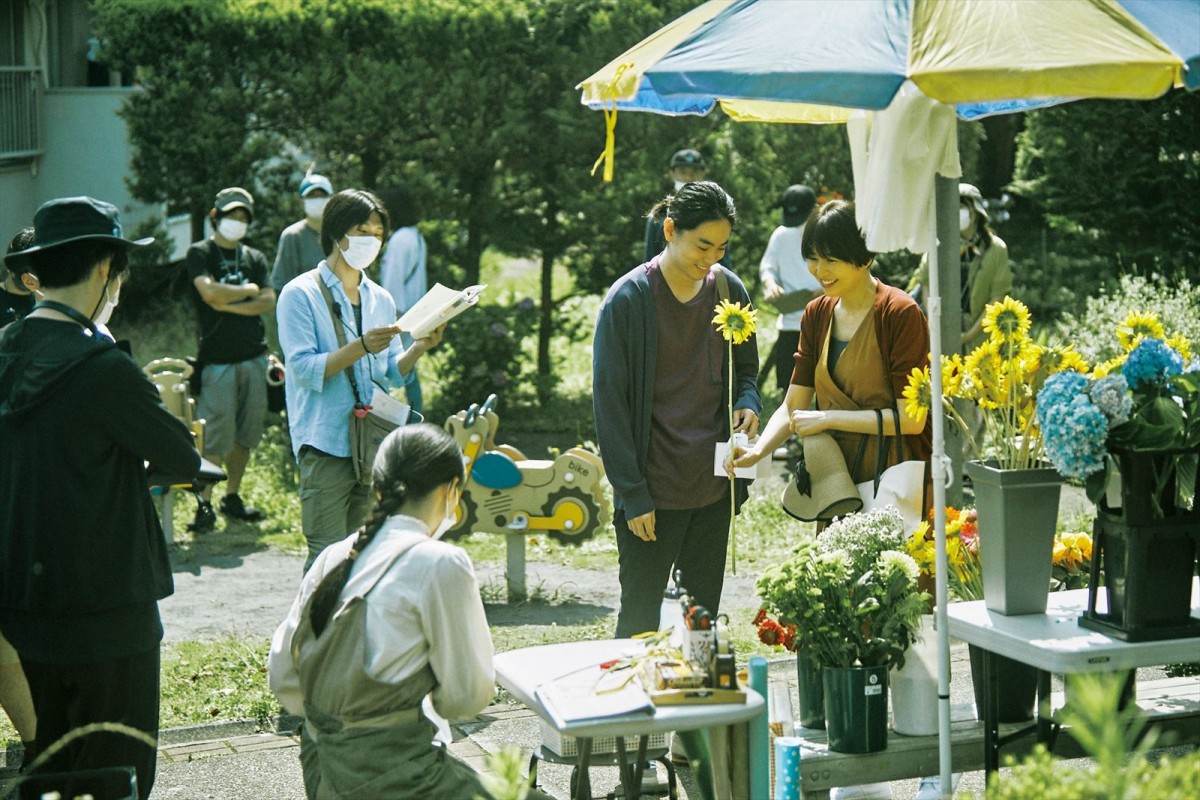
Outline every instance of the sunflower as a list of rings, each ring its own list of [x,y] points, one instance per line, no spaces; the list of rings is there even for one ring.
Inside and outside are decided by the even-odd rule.
[[[1166,339],[1165,331],[1156,314],[1152,313],[1144,313],[1135,311],[1129,313],[1123,322],[1116,329],[1118,339],[1124,351],[1129,352],[1144,338]]]
[[[942,379],[943,395],[951,397],[958,397],[964,374],[963,360],[961,355],[957,352],[949,356],[942,355]]]
[[[1189,339],[1181,334],[1176,334],[1166,339],[1166,344],[1178,353],[1184,361],[1186,363],[1190,361],[1192,356],[1191,343]]]
[[[757,324],[756,311],[748,305],[743,308],[740,304],[722,300],[715,308],[715,314],[712,321],[725,340],[738,345],[743,344],[755,333]]]
[[[922,421],[931,408],[932,402],[932,391],[929,367],[922,368],[913,368],[908,379],[908,383],[903,391],[902,395],[906,402],[905,411],[912,420]]]
[[[1128,354],[1123,354],[1107,361],[1094,366],[1091,374],[1094,379],[1102,378],[1107,376],[1114,370],[1123,366]]]
[[[1008,340],[1018,339],[1027,336],[1032,321],[1028,308],[1022,303],[1007,295],[1002,301],[988,305],[982,324],[982,329],[992,337]]]

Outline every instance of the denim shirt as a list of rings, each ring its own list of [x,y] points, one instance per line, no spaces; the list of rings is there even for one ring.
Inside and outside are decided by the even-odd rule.
[[[363,275],[359,289],[363,330],[357,329],[353,309],[339,279],[333,273],[324,260],[316,269],[303,273],[288,283],[280,294],[276,308],[279,340],[286,362],[286,395],[289,424],[294,453],[298,459],[301,446],[309,445],[333,456],[350,457],[349,418],[356,400],[344,369],[326,379],[324,374],[328,355],[339,348],[333,320],[317,280],[324,281],[337,304],[346,342],[352,342],[366,330],[395,323],[397,316],[393,300],[387,291]],[[386,351],[363,356],[353,363],[360,402],[369,403],[375,386],[387,389],[405,384],[408,376],[399,373],[398,362],[412,340],[406,333],[392,339]]]

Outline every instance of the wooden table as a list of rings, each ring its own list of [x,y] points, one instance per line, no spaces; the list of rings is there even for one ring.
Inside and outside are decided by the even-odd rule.
[[[626,640],[585,641],[525,648],[497,654],[494,659],[495,681],[561,733],[578,738],[576,798],[591,798],[588,770],[592,738],[611,735],[617,739],[618,766],[626,799],[639,796],[642,770],[648,738],[652,734],[671,731],[682,732],[724,727],[748,721],[766,711],[762,696],[746,688],[746,703],[657,707],[652,714],[632,714],[557,724],[536,691],[543,684],[565,675],[594,667],[598,673],[600,664],[618,658],[640,647],[636,641]],[[639,736],[638,754],[630,766],[624,747],[624,738]]]
[[[1200,637],[1127,643],[1079,626],[1078,619],[1088,604],[1088,590],[1050,592],[1047,610],[1044,614],[1006,616],[987,610],[984,601],[949,604],[949,634],[985,650],[984,669],[985,696],[982,700],[984,729],[984,767],[989,774],[998,770],[1000,746],[1036,731],[1039,741],[1049,742],[1052,724],[1047,710],[1042,707],[1050,698],[1050,673],[1069,674],[1131,670],[1140,667],[1200,660]],[[1038,710],[1035,724],[1001,738],[997,719],[998,695],[996,660],[1000,654],[1039,669]],[[1200,588],[1193,586],[1192,615],[1200,618]]]

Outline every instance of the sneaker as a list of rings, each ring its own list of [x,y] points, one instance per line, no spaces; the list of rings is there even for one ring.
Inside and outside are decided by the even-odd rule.
[[[187,525],[187,530],[197,534],[210,532],[215,528],[216,520],[216,514],[210,501],[199,500],[195,516],[192,522]]]
[[[221,512],[226,516],[231,518],[249,522],[259,522],[265,517],[259,509],[245,506],[239,495],[235,494],[226,494],[222,499],[220,505]]]
[[[940,776],[930,776],[921,778],[914,800],[941,800],[942,794],[940,780]],[[957,787],[961,773],[952,773],[951,790],[949,794],[952,795]]]
[[[893,796],[890,782],[876,783],[834,788],[830,794],[831,800],[890,800]]]

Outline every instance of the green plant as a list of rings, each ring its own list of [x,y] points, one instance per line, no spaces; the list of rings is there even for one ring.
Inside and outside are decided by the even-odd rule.
[[[918,568],[914,559],[897,549],[882,549],[887,546],[902,547],[900,534],[895,545],[872,544],[858,536],[863,529],[857,520],[827,544],[824,538],[800,542],[790,559],[765,569],[755,585],[767,611],[778,615],[780,622],[793,627],[795,649],[807,649],[821,667],[884,666],[903,667],[905,650],[915,641],[922,614],[927,610],[929,596],[917,587]],[[876,515],[876,524],[886,537],[893,526],[902,531],[898,512],[888,508]],[[854,541],[874,554],[851,553],[837,545]]]
[[[1074,677],[1071,703],[1063,709],[1062,716],[1072,735],[1096,763],[1092,766],[1067,765],[1053,758],[1040,743],[1033,752],[1019,763],[1011,757],[1006,760],[1009,774],[991,776],[987,791],[987,800],[1024,800],[1035,797],[1050,800],[1145,800],[1191,796],[1200,782],[1200,750],[1178,758],[1165,757],[1154,762],[1147,756],[1155,741],[1153,734],[1142,737],[1146,722],[1139,719],[1136,705],[1119,709],[1123,680],[1113,675],[1082,675]]]
[[[445,337],[439,349],[443,351],[435,364],[441,390],[437,411],[444,412],[440,414],[431,411],[432,419],[438,420],[472,404],[483,402],[489,394],[498,393],[507,408],[527,404],[532,394],[528,378],[527,360],[523,352],[524,339],[531,333],[534,320],[532,300],[524,299],[514,303],[482,304],[459,317],[447,326]]]
[[[475,800],[524,800],[529,790],[529,783],[522,774],[524,763],[524,753],[519,747],[509,746],[488,754],[485,758],[485,771],[480,774],[480,781],[487,792],[487,797],[476,795]]]

